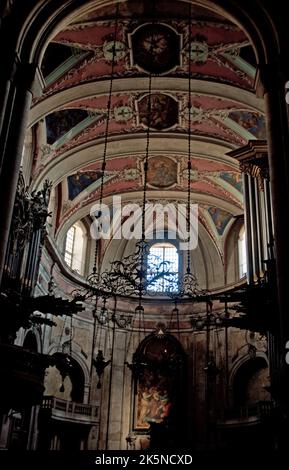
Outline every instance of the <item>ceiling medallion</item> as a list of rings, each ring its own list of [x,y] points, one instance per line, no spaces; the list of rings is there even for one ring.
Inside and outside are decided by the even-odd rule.
[[[199,107],[196,107],[192,105],[189,110],[189,108],[187,107],[185,108],[184,113],[186,120],[188,120],[190,114],[190,116],[191,123],[200,123],[207,120],[207,115],[203,109]]]
[[[125,105],[121,105],[121,106],[116,107],[113,109],[114,117],[116,122],[126,122],[132,119],[133,115],[133,111],[131,107]]]
[[[147,182],[151,187],[160,188],[169,188],[175,185],[178,181],[178,165],[176,161],[168,157],[162,156],[157,156],[149,158],[148,165],[147,178]]]
[[[169,129],[178,124],[179,120],[179,103],[174,98],[169,95],[161,93],[155,93],[148,95],[146,95],[138,100],[136,104],[138,111],[139,118],[139,122],[146,127],[150,126],[151,129],[160,131]],[[148,110],[148,105],[150,102],[149,113]]]
[[[191,61],[197,64],[203,64],[207,62],[209,54],[209,50],[208,46],[206,42],[194,41],[192,41],[187,52],[188,57],[189,56]]]
[[[116,42],[112,41],[105,41],[103,45],[103,53],[105,58],[109,63],[113,60],[118,61],[122,59],[126,56],[127,52],[127,48],[125,44],[123,42],[117,41]],[[115,47],[115,52],[114,50]]]
[[[137,65],[145,71],[154,74],[160,74],[168,72],[181,64],[180,52],[181,50],[181,36],[173,29],[169,26],[157,23],[159,24],[146,24],[139,27],[131,34],[129,36],[129,42],[131,43],[132,57],[132,65]]]

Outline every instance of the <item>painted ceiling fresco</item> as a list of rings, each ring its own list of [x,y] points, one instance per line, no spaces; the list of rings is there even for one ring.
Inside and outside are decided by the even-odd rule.
[[[120,93],[112,96],[109,116],[108,133],[114,135],[143,132],[146,127],[150,124],[151,133],[158,131],[165,131],[170,130],[176,133],[188,135],[189,114],[187,96],[183,93],[154,93],[150,95],[146,94],[126,94]],[[265,122],[264,117],[256,112],[242,110],[243,105],[233,101],[209,96],[192,94],[190,111],[191,117],[191,135],[211,137],[240,146],[246,144],[250,135],[252,139],[265,137]],[[74,128],[75,132],[66,136],[57,146],[50,151],[49,158],[65,152],[85,142],[89,142],[105,135],[107,127],[108,99],[107,95],[76,101],[70,104],[73,109],[66,109],[51,114],[46,117],[47,136],[47,144],[53,144],[65,134]],[[235,121],[238,125],[237,129],[230,124]],[[88,115],[96,117],[87,121]],[[81,122],[86,125],[75,127]],[[246,134],[242,133],[242,129],[246,130]],[[149,114],[148,109],[152,110]]]
[[[168,95],[159,93],[158,94],[154,94],[148,95],[140,99],[137,103],[138,113],[139,117],[139,121],[147,127],[158,130],[168,129],[178,123],[179,119],[178,103],[175,99]]]
[[[242,178],[240,173],[229,171],[231,172],[227,172],[221,171],[219,177],[220,175],[220,178],[227,182],[231,185],[237,190],[242,193],[243,193],[243,191]]]
[[[231,112],[228,117],[234,121],[240,126],[243,127],[253,135],[257,139],[262,140],[266,139],[266,126],[265,117],[255,112],[249,111],[236,111]]]
[[[219,235],[223,235],[224,232],[228,224],[232,218],[231,214],[219,208],[213,207],[208,207],[208,212],[212,219]]]
[[[149,159],[148,164],[147,180],[149,185],[153,187],[160,188],[167,188],[177,183],[178,173],[178,167],[177,162],[167,157],[158,156],[160,157],[154,157]]]
[[[114,19],[92,20],[81,20],[60,32],[53,40],[53,44],[65,45],[77,50],[90,52],[89,56],[85,56],[82,61],[72,62],[70,70],[63,69],[63,75],[47,87],[46,96],[74,85],[109,76],[112,71],[112,61],[114,57],[113,74],[119,77],[142,76],[143,72],[162,74],[170,72],[172,76],[183,77],[190,71],[192,78],[209,79],[215,79],[219,82],[228,83],[247,89],[253,89],[254,78],[246,66],[246,60],[239,58],[242,47],[248,46],[248,40],[241,30],[231,24],[216,22],[209,19],[200,21],[196,17],[192,19],[191,32],[188,28],[188,21],[177,19],[158,19],[157,25],[151,20],[143,24],[134,19],[119,18],[116,36],[115,51],[113,55],[115,24]]]
[[[149,1],[132,0],[120,3],[117,24],[115,20],[115,5],[108,5],[79,17],[57,34],[48,48],[43,61],[43,73],[46,79],[46,87],[42,96],[34,101],[33,106],[40,107],[46,100],[56,104],[59,96],[67,96],[62,105],[50,107],[56,111],[45,117],[47,140],[40,145],[39,158],[35,160],[33,172],[35,178],[61,161],[66,162],[73,156],[75,163],[58,182],[63,201],[59,219],[60,225],[99,198],[102,155],[96,152],[107,136],[109,149],[110,142],[119,143],[119,147],[106,157],[103,197],[124,194],[133,200],[143,191],[145,149],[138,142],[143,143],[149,134],[150,139],[164,139],[164,148],[155,152],[149,150],[147,182],[151,198],[170,197],[172,190],[185,200],[188,184],[187,156],[176,152],[177,144],[191,136],[191,164],[190,179],[192,199],[202,200],[202,221],[213,237],[222,239],[234,213],[241,213],[243,208],[241,176],[236,163],[226,156],[227,151],[247,144],[249,139],[266,139],[265,119],[258,106],[251,106],[250,100],[243,98],[253,92],[256,64],[253,51],[244,32],[238,27],[216,13],[193,4],[190,12],[189,3],[176,0],[157,0],[153,15]],[[198,93],[193,87],[188,97],[188,77],[198,81]],[[94,85],[96,90],[80,93],[81,85]],[[95,160],[86,159],[85,150],[95,151]],[[211,85],[223,86],[220,93],[210,89]],[[195,142],[203,144],[202,151],[195,149]],[[80,151],[85,161],[81,162],[76,157]],[[130,143],[132,150],[125,149],[126,141]],[[112,89],[109,106],[109,92],[111,83]],[[136,79],[139,86],[134,87]]]
[[[101,177],[101,172],[89,171],[91,172],[79,172],[72,175],[67,178],[68,188],[68,192],[69,200],[72,200],[76,198],[83,190],[87,188]]]
[[[63,45],[56,43],[51,43],[47,49],[42,62],[41,66],[41,70],[44,77],[46,77],[72,56],[73,52],[72,47]]]
[[[193,158],[192,163],[191,187],[192,195],[197,194],[209,195],[242,207],[241,201],[237,201],[234,197],[222,184],[224,174],[230,175],[231,181],[238,182],[240,174],[224,164],[198,158]],[[157,200],[161,190],[172,189],[183,192],[186,198],[187,182],[186,158],[160,156],[149,158],[148,173],[148,188],[156,191]],[[145,159],[138,157],[132,157],[127,159],[123,158],[109,160],[105,174],[107,179],[105,186],[104,197],[117,194],[133,192],[143,189],[144,173],[143,164]],[[86,204],[90,203],[98,198],[100,189],[92,186],[101,176],[101,162],[84,167],[82,171],[68,177],[67,182],[68,193],[70,202],[63,207],[62,216],[62,221],[66,220]],[[210,219],[219,226],[217,233],[222,236],[221,229],[226,227],[220,224],[222,212]],[[81,193],[81,200],[74,204],[73,200]],[[221,171],[225,168],[226,172]]]
[[[65,134],[69,132],[75,125],[87,118],[88,114],[85,110],[79,109],[66,109],[51,114],[46,117],[46,123],[47,143],[52,144]]]
[[[160,74],[169,71],[179,65],[180,65],[180,57],[181,45],[180,36],[171,28],[163,24],[147,24],[139,27],[130,37],[132,45],[133,64],[137,65],[145,71],[155,74]]]

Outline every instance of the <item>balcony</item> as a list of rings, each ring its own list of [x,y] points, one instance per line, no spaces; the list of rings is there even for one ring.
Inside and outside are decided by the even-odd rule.
[[[236,409],[228,410],[225,411],[223,417],[218,422],[218,428],[231,428],[238,427],[236,428],[251,426],[259,424],[273,417],[274,407],[273,402],[269,401],[261,401],[253,405],[241,407]]]
[[[99,405],[93,405],[77,403],[56,398],[52,396],[45,396],[42,401],[41,410],[42,414],[48,414],[50,418],[60,421],[81,424],[94,425],[99,422]]]

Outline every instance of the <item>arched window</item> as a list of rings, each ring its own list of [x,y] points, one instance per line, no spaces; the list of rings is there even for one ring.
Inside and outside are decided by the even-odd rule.
[[[168,262],[167,268],[169,272],[169,277],[166,276],[162,277],[152,284],[150,289],[156,292],[165,292],[172,289],[172,285],[175,291],[178,287],[179,269],[179,254],[176,246],[171,243],[167,242],[158,242],[151,245],[149,252],[147,266],[147,272],[148,280],[152,280],[157,274],[160,263],[164,262]]]
[[[245,227],[243,226],[239,233],[238,244],[238,249],[239,269],[239,273],[240,279],[247,275],[247,267],[246,248],[246,244]]]
[[[66,236],[64,257],[65,261],[70,268],[74,270],[80,274],[84,274],[85,262],[85,257],[87,236],[85,228],[82,223],[78,222],[69,229]]]

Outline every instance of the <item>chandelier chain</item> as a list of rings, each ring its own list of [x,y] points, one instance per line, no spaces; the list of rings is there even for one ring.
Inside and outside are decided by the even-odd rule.
[[[148,95],[147,110],[147,124],[146,141],[146,145],[144,165],[144,180],[143,193],[142,216],[142,240],[145,241],[145,219],[147,192],[147,185],[148,163],[149,158],[150,138],[151,116],[151,99],[152,79],[152,75],[150,72],[149,77]]]
[[[88,289],[84,289],[84,295],[85,301],[94,302],[94,310],[95,320],[100,323],[100,330],[111,322],[127,326],[131,323],[123,314],[117,314],[112,318],[106,306],[106,302],[109,298],[116,297],[132,298],[138,302],[134,319],[138,321],[139,330],[142,326],[145,333],[145,319],[143,303],[145,296],[157,295],[160,279],[166,284],[166,294],[175,301],[174,315],[176,316],[176,324],[179,331],[179,315],[177,304],[181,298],[200,299],[205,297],[205,291],[199,287],[195,274],[191,273],[191,252],[190,248],[191,234],[191,215],[192,145],[191,141],[192,135],[192,102],[191,65],[189,56],[188,61],[188,94],[187,98],[188,120],[188,128],[186,134],[188,139],[187,150],[187,208],[186,212],[187,242],[187,264],[185,273],[181,273],[177,282],[171,268],[171,262],[151,253],[150,246],[146,239],[146,231],[148,176],[151,146],[152,115],[154,104],[152,92],[153,78],[157,75],[151,69],[148,73],[148,89],[146,95],[146,104],[144,112],[145,118],[143,170],[143,189],[141,213],[141,239],[136,242],[134,253],[124,257],[120,260],[111,261],[109,268],[101,273],[97,268],[99,244],[95,244],[95,255],[93,271],[87,278]],[[99,201],[101,205],[104,194],[104,187],[109,126],[109,122],[111,114],[114,70],[116,59],[116,43],[118,26],[119,4],[117,4],[116,10],[114,32],[114,42],[111,67],[111,71],[107,109],[102,165]],[[189,49],[192,40],[191,19],[192,13],[190,4],[189,26],[187,38]],[[149,50],[153,64],[154,42],[152,37]],[[102,299],[103,305],[99,310],[98,301]],[[158,20],[152,14],[152,23]],[[156,4],[152,1],[152,12]],[[101,218],[101,209],[97,215]]]
[[[141,306],[142,302],[143,290],[143,283],[145,275],[145,265],[144,267],[146,250],[145,243],[145,229],[146,213],[147,191],[148,167],[149,159],[150,141],[151,119],[151,114],[152,102],[151,98],[152,84],[152,72],[149,71],[148,91],[147,110],[147,121],[146,144],[144,164],[144,175],[143,190],[142,213],[142,243],[140,257],[140,271],[139,294],[139,307],[142,312],[142,308]],[[153,35],[152,33],[150,44],[149,54],[153,59]],[[153,1],[153,13],[155,8],[155,4]],[[155,20],[155,16],[153,16],[153,24]]]
[[[188,176],[188,183],[187,181],[188,186],[187,191],[188,189],[187,200],[187,227],[188,239],[187,262],[187,273],[190,274],[191,255],[190,250],[190,245],[191,237],[190,235],[191,231],[191,226],[190,228],[191,222],[190,212],[191,200],[191,166],[192,168],[191,161],[191,109],[192,105],[191,100],[191,68],[190,53],[188,59],[188,118],[188,160],[187,164]],[[191,25],[192,7],[190,2],[189,11],[189,33],[188,37],[189,47],[190,52],[191,36],[192,36],[191,31]]]
[[[109,123],[110,121],[112,94],[113,86],[114,72],[116,53],[116,45],[118,25],[119,9],[119,3],[117,3],[116,8],[116,12],[114,26],[113,46],[111,68],[111,72],[109,86],[108,103],[107,101],[106,121],[104,143],[103,156],[101,170],[101,182],[100,187],[99,206],[101,206],[103,200],[104,186],[104,181],[106,166],[106,161],[108,142]],[[97,269],[98,247],[98,240],[96,240],[94,257],[93,272],[96,273]],[[101,210],[98,211],[98,217],[101,217]]]

